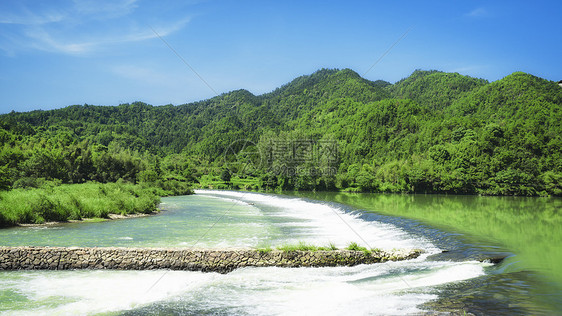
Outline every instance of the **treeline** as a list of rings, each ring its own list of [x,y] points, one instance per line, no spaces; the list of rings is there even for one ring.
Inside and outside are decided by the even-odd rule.
[[[450,73],[419,71],[394,84],[382,81],[370,82],[351,70],[324,70],[300,77],[270,93],[256,97],[246,90],[235,91],[204,101],[176,106],[169,105],[156,107],[139,102],[111,107],[84,105],[55,110],[0,115],[0,186],[3,190],[41,186],[43,182],[71,183],[124,181],[134,183],[147,183],[179,193],[191,186],[277,190],[346,190],[368,192],[398,192],[509,195],[562,195],[562,89],[556,83],[522,73],[515,73],[495,82]]]
[[[40,188],[46,183],[63,184],[74,184],[92,181],[103,183],[114,182],[121,180],[133,183],[144,183],[154,185],[165,190],[169,194],[180,194],[190,192],[191,173],[186,160],[178,159],[171,155],[165,159],[161,159],[147,152],[141,153],[130,148],[124,148],[117,142],[112,142],[107,146],[88,140],[80,140],[63,129],[54,129],[50,131],[27,136],[15,135],[0,129],[0,138],[4,141],[0,153],[0,189],[6,190],[21,188]]]

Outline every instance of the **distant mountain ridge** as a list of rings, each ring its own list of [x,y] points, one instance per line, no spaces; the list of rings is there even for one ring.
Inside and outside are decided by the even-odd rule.
[[[322,69],[312,74],[301,76],[269,93],[256,96],[242,89],[197,102],[175,106],[153,106],[140,102],[111,107],[105,106],[77,105],[55,110],[0,115],[0,137],[3,141],[3,153],[0,157],[0,166],[6,166],[4,186],[12,187],[19,177],[54,178],[30,167],[30,160],[44,150],[46,143],[64,154],[65,148],[54,143],[54,139],[65,139],[60,144],[73,144],[95,152],[105,151],[112,155],[128,151],[142,161],[137,172],[153,168],[157,158],[180,154],[197,160],[200,166],[191,166],[196,177],[220,172],[223,154],[235,140],[245,139],[261,146],[274,137],[286,139],[334,139],[339,143],[340,151],[336,176],[305,177],[300,180],[292,176],[282,183],[283,188],[319,189],[320,179],[324,188],[350,188],[361,191],[477,193],[483,194],[558,195],[562,194],[562,89],[557,83],[519,72],[493,82],[453,73],[417,70],[408,77],[393,84],[383,81],[369,81],[350,69]],[[256,169],[254,176],[262,176],[271,172]],[[61,168],[72,168],[71,164],[54,161]],[[79,179],[98,179],[89,174]],[[22,153],[15,157],[14,150]]]

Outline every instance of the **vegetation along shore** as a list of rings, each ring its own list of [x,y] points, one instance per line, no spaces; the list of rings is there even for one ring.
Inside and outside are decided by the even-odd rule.
[[[366,192],[472,194],[489,195],[562,196],[562,88],[556,83],[520,71],[493,82],[452,73],[433,71],[416,71],[410,76],[393,84],[383,81],[368,81],[351,70],[324,69],[296,79],[270,93],[256,96],[245,90],[232,91],[204,101],[180,105],[153,106],[140,102],[110,106],[77,105],[55,110],[0,114],[0,225],[72,220],[89,217],[107,217],[111,214],[147,213],[156,211],[160,196],[186,194],[193,188],[228,188],[254,190],[316,190]]]

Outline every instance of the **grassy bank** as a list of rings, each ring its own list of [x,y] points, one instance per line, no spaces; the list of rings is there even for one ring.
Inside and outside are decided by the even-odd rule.
[[[276,247],[275,249],[286,252],[299,251],[332,251],[339,250],[332,242],[326,246],[318,246],[306,243],[306,242],[301,241],[296,244],[287,244]],[[361,251],[367,254],[370,254],[374,251],[381,251],[378,249],[368,249],[365,247],[359,246],[356,242],[352,242],[343,250]],[[274,249],[270,247],[256,249],[260,252],[269,252]]]
[[[52,221],[80,220],[84,218],[108,218],[110,214],[126,215],[131,214],[146,214],[158,211],[157,207],[160,202],[160,196],[179,194],[173,190],[168,190],[157,187],[145,185],[138,185],[122,182],[105,184],[90,182],[90,183],[53,186],[46,185],[40,188],[24,189],[15,189],[10,191],[0,192],[0,226],[13,226],[19,224],[40,224]]]

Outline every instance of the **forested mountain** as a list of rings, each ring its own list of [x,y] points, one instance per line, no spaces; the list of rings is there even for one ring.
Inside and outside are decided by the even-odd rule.
[[[473,78],[461,75],[457,73],[446,73],[435,71],[425,71],[417,70],[410,76],[401,80],[392,86],[390,88],[394,97],[411,99],[419,104],[422,104],[434,110],[441,110],[450,106],[452,102],[470,93],[471,91],[488,83],[486,80]]]
[[[41,185],[45,181],[79,183],[88,181],[111,182],[121,179],[132,182],[171,182],[232,185],[231,178],[244,179],[263,189],[342,189],[372,192],[409,192],[518,195],[562,195],[562,89],[556,83],[522,73],[515,73],[492,83],[458,74],[433,71],[416,71],[410,76],[394,84],[382,81],[368,81],[349,69],[339,70],[322,69],[310,75],[300,77],[270,93],[256,96],[245,90],[237,90],[203,101],[176,106],[152,106],[139,102],[114,106],[77,105],[57,110],[0,115],[0,189]],[[239,150],[259,153],[260,162],[242,168],[225,158],[225,153],[237,154]],[[329,158],[322,144],[336,145]],[[238,140],[247,140],[249,146],[231,147]]]

